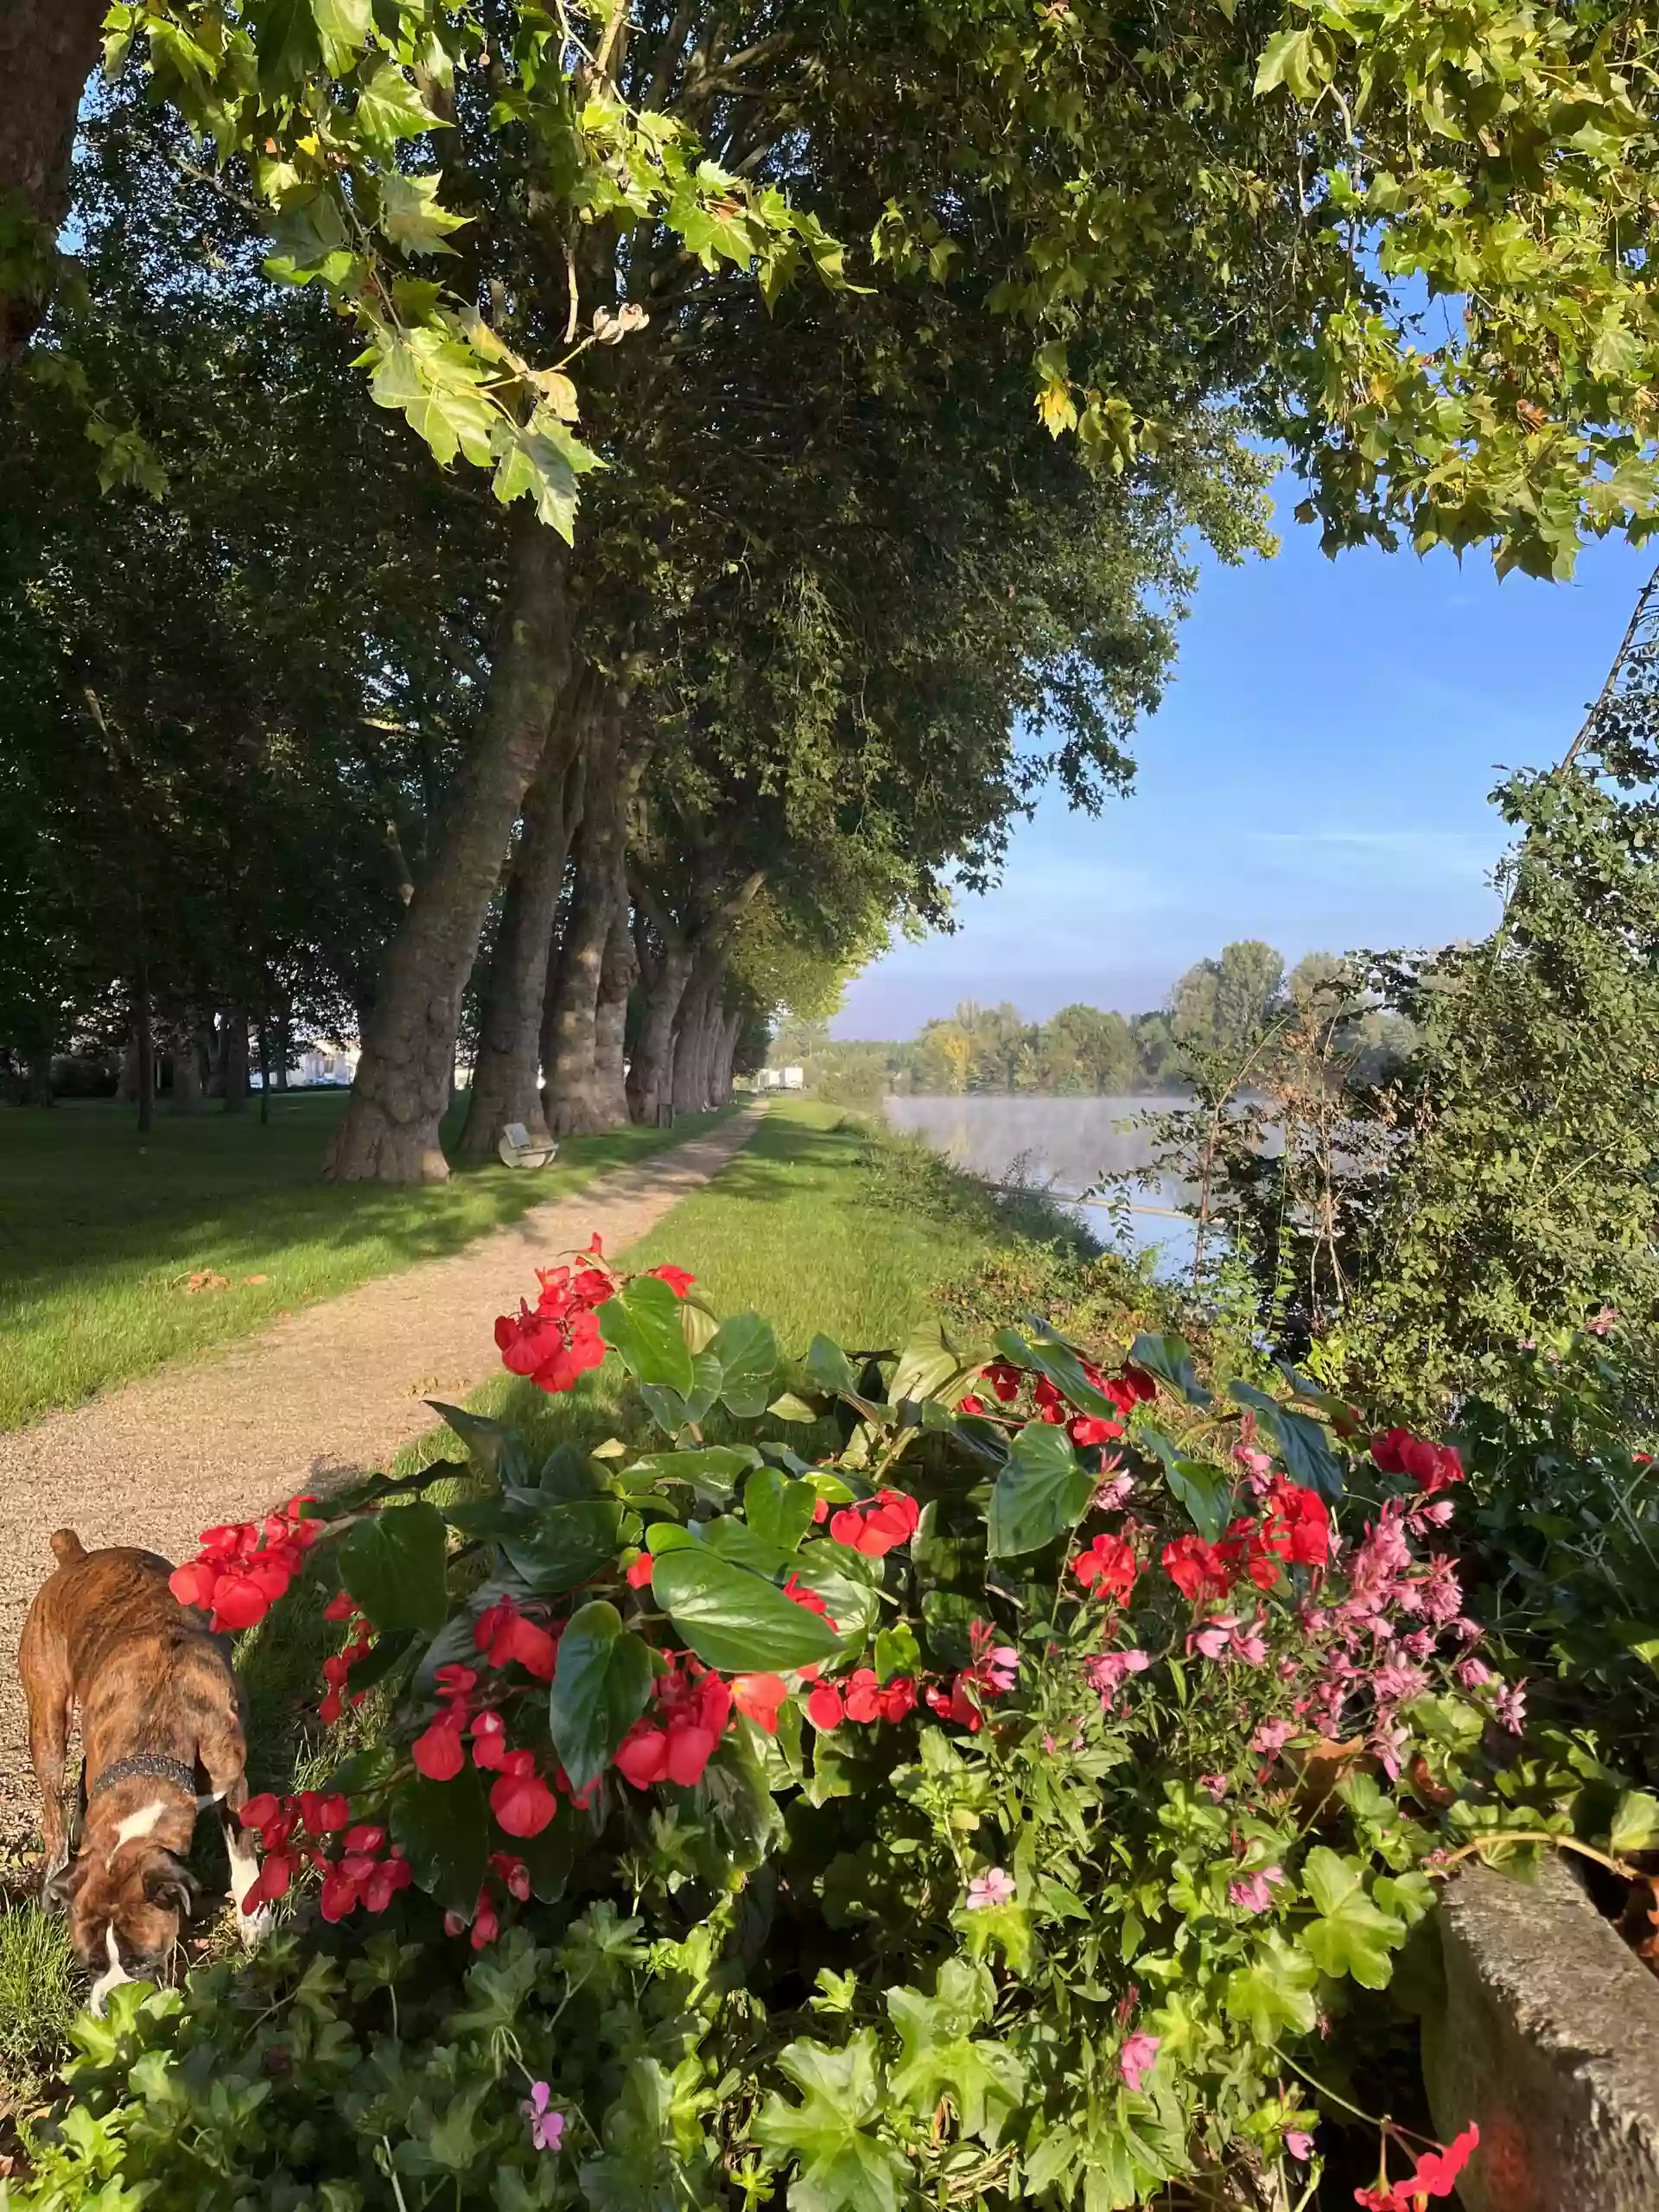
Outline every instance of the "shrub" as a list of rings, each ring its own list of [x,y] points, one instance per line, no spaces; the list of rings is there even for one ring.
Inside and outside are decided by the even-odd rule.
[[[385,1723],[319,1788],[251,1800],[243,1819],[264,1841],[260,1891],[289,1920],[249,1965],[197,1968],[182,1992],[115,1991],[108,2019],[78,2023],[73,2106],[37,2140],[24,2205],[454,2207],[762,2205],[882,2212],[912,2204],[1132,2206],[1171,2185],[1286,2202],[1318,2179],[1319,2120],[1298,2056],[1390,1974],[1431,1904],[1436,1859],[1506,1817],[1490,1790],[1521,1696],[1481,1662],[1448,1546],[1463,1475],[1455,1451],[1397,1431],[1368,1455],[1353,1410],[1291,1379],[1292,1401],[1240,1377],[1213,1395],[1179,1338],[1150,1331],[1103,1363],[1037,1321],[970,1339],[938,1328],[862,1369],[822,1336],[791,1370],[760,1316],[714,1317],[678,1269],[620,1276],[594,1250],[543,1275],[539,1300],[496,1324],[506,1365],[554,1389],[609,1352],[626,1365],[663,1442],[556,1449],[538,1466],[506,1428],[448,1408],[484,1489],[456,1503],[435,1469],[210,1538],[176,1580],[187,1597],[241,1618],[299,1575],[338,1586],[322,1712],[385,1711]],[[791,1443],[830,1419],[842,1448],[815,1464]]]

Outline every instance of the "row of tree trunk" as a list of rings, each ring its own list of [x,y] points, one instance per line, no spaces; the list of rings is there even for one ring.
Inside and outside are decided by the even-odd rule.
[[[578,646],[566,547],[528,513],[516,520],[490,690],[470,761],[432,842],[430,860],[386,957],[351,1098],[330,1147],[325,1171],[338,1179],[409,1182],[447,1178],[439,1127],[448,1101],[461,1006],[505,863],[505,890],[483,995],[471,1107],[460,1149],[488,1157],[510,1123],[541,1140],[659,1119],[665,1109],[699,1110],[729,1100],[739,1021],[723,1003],[724,960],[715,932],[688,939],[671,929],[663,950],[643,961],[628,872],[629,819],[652,738],[622,678],[586,664]],[[643,986],[644,1015],[631,1058],[624,1049],[630,1001],[637,982]]]

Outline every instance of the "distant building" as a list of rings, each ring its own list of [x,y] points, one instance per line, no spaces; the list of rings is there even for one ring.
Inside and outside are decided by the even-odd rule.
[[[349,1087],[353,1079],[359,1055],[356,1049],[336,1046],[330,1048],[314,1046],[301,1054],[297,1068],[289,1071],[291,1084]]]
[[[798,1065],[779,1068],[763,1068],[757,1077],[758,1086],[764,1090],[802,1090],[804,1086],[804,1069]]]

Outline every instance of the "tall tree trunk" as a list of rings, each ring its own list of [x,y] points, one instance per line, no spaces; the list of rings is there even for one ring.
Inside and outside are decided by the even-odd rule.
[[[0,206],[8,202],[40,226],[48,251],[67,213],[70,193],[70,156],[79,105],[87,79],[99,60],[104,0],[6,0],[0,10]],[[25,257],[26,275],[15,292],[0,291],[0,371],[18,360],[44,313],[50,277],[49,255],[44,264],[35,254]]]
[[[175,1116],[188,1116],[199,1111],[202,1095],[196,1035],[188,1020],[177,1022],[173,1030],[173,1080],[169,1111]]]
[[[257,1051],[261,1085],[259,1108],[259,1120],[262,1126],[268,1125],[270,1119],[270,1100],[271,1086],[271,1073],[269,1020],[262,1014],[257,1031]]]
[[[210,1016],[207,1048],[209,1066],[205,1092],[208,1098],[223,1100],[225,1094],[231,1019],[228,1011],[221,1010]]]
[[[562,707],[539,772],[525,801],[522,830],[505,898],[499,930],[485,993],[469,1112],[458,1148],[468,1157],[490,1157],[508,1124],[522,1124],[534,1142],[549,1140],[539,1082],[540,1041],[556,914],[573,839],[582,813],[587,711],[578,696],[569,715]]]
[[[32,1106],[49,1108],[54,1104],[52,1075],[52,1055],[50,1045],[39,1046],[30,1053],[28,1063],[26,1103]]]
[[[124,1050],[123,1062],[117,1085],[116,1096],[118,1103],[133,1103],[139,1098],[139,1045],[136,1017],[130,1028]]]
[[[683,1000],[673,1062],[673,1104],[677,1111],[702,1112],[707,1106],[705,1072],[707,1032],[712,1010],[712,988],[705,976],[695,976]]]
[[[676,1025],[693,967],[693,948],[677,932],[664,936],[661,952],[647,978],[644,1015],[626,1083],[631,1116],[638,1122],[654,1126],[660,1109],[671,1103]]]
[[[277,1092],[286,1092],[289,1088],[289,1063],[292,1051],[292,1030],[290,1012],[285,1007],[277,1017],[275,1027],[276,1069],[275,1080]]]
[[[136,1073],[138,1134],[147,1136],[152,1129],[156,1076],[151,1005],[147,980],[141,982],[134,996],[133,1027],[136,1052]]]
[[[556,965],[550,987],[543,1029],[543,1100],[548,1127],[555,1136],[596,1132],[616,1125],[609,1103],[601,1098],[596,1059],[596,1023],[607,946],[619,905],[626,909],[625,858],[627,804],[644,754],[630,755],[623,742],[620,702],[613,697],[596,725],[590,743],[582,823],[577,843],[575,876]]]
[[[249,1027],[245,1010],[232,1007],[225,1015],[223,1090],[223,1109],[227,1115],[245,1111],[249,1092]]]
[[[741,1009],[723,1008],[717,1027],[713,1071],[712,1104],[720,1107],[730,1105],[734,1096],[734,1065],[735,1051],[743,1018]]]
[[[439,832],[435,855],[390,945],[349,1102],[330,1145],[324,1171],[335,1179],[402,1183],[448,1179],[439,1128],[448,1104],[461,998],[472,969],[481,930],[526,792],[542,760],[552,720],[569,673],[571,653],[565,547],[552,531],[524,514],[515,524],[510,575],[487,701],[467,768]]]
[[[626,1081],[625,1037],[628,1002],[639,966],[629,923],[626,882],[618,885],[612,921],[602,963],[595,1018],[595,1103],[606,1128],[623,1126],[629,1120],[629,1103]]]

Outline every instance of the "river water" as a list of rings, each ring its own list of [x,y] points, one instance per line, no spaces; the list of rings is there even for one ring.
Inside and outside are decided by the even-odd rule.
[[[1055,1198],[1077,1200],[1106,1173],[1150,1165],[1153,1151],[1145,1132],[1134,1126],[1138,1116],[1177,1108],[1179,1099],[1161,1095],[1063,1097],[970,1095],[960,1096],[892,1096],[883,1102],[891,1125],[917,1135],[962,1166],[995,1182],[1020,1182],[1048,1189]],[[1160,1274],[1191,1264],[1193,1224],[1175,1214],[1179,1184],[1162,1178],[1157,1186],[1131,1192],[1126,1244],[1129,1249],[1155,1251]],[[1098,1206],[1076,1205],[1072,1209],[1102,1243],[1118,1243],[1111,1217]]]

